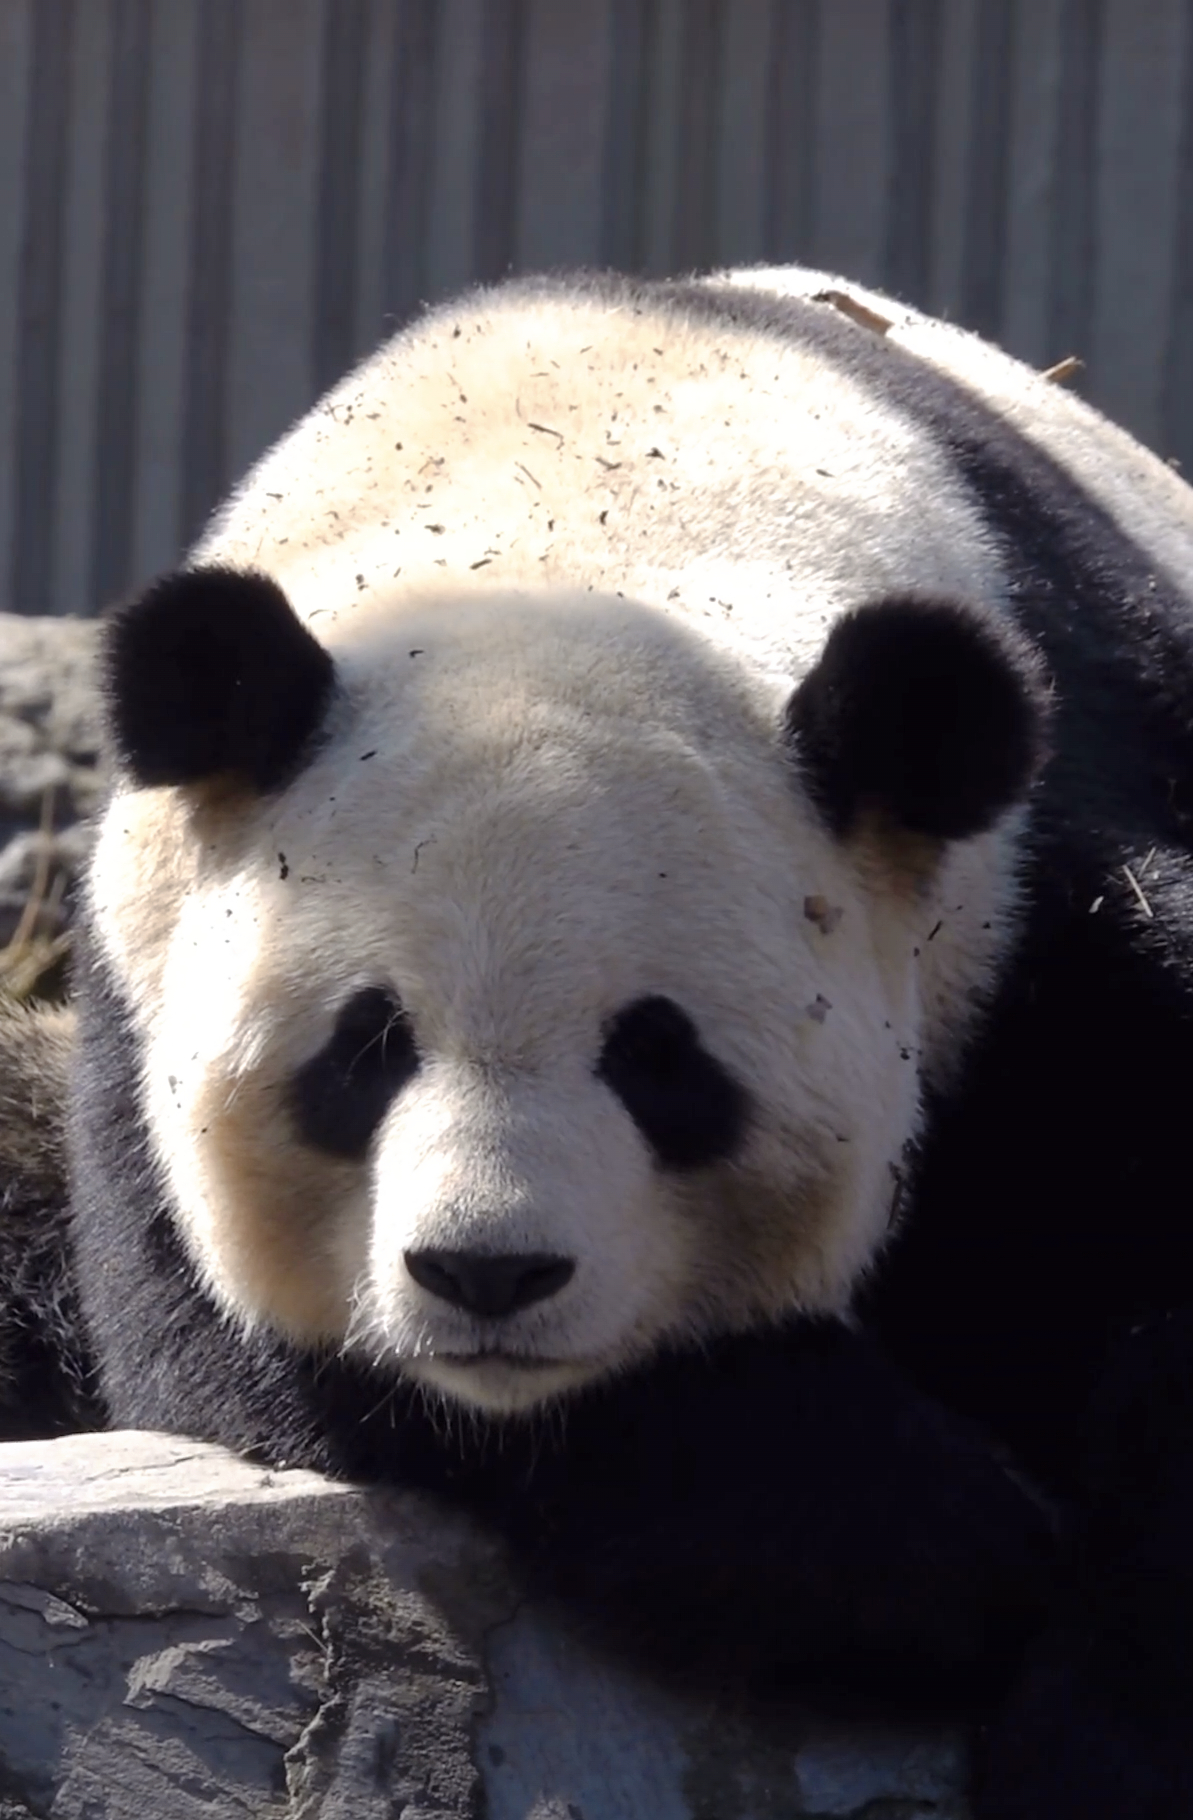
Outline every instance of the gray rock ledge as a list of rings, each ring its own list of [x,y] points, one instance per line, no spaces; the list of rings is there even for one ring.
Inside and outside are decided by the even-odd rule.
[[[0,1820],[30,1815],[60,1820],[390,1820],[790,1820],[799,1815],[878,1820],[963,1820],[964,1741],[955,1733],[831,1727],[795,1712],[764,1734],[744,1716],[681,1700],[589,1654],[550,1617],[525,1603],[499,1549],[462,1521],[416,1498],[338,1486],[306,1471],[265,1472],[210,1446],[152,1434],[118,1433],[0,1446]]]

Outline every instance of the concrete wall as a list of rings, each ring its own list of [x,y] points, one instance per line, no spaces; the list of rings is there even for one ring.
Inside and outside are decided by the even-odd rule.
[[[720,261],[801,257],[842,270],[991,333],[1037,364],[1080,353],[1089,394],[1164,452],[1193,461],[1193,7],[1185,0],[0,0],[0,605],[33,613],[89,610],[172,560],[227,484],[331,377],[424,299],[508,268],[596,260],[661,272]]]

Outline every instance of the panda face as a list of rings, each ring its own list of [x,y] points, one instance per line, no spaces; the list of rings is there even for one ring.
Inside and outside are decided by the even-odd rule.
[[[839,1309],[883,1238],[917,1116],[922,1059],[958,1034],[957,1002],[991,970],[1007,927],[1008,898],[982,836],[958,859],[930,870],[903,863],[887,841],[839,838],[817,809],[782,741],[789,680],[760,676],[661,615],[616,599],[429,600],[354,619],[334,647],[338,686],[319,739],[290,778],[263,794],[229,784],[120,790],[104,819],[90,888],[95,929],[131,1005],[143,1046],[145,1114],[180,1232],[209,1291],[229,1313],[309,1342],[341,1344],[456,1400],[498,1414],[531,1408],[674,1342],[755,1325],[798,1308]],[[924,945],[959,889],[968,903],[963,928]]]

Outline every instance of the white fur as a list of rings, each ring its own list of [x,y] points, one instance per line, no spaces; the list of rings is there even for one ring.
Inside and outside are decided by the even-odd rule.
[[[519,1409],[642,1356],[667,1335],[701,1336],[804,1307],[842,1310],[886,1234],[901,1156],[917,1128],[922,1081],[951,1068],[1016,922],[1015,818],[928,868],[909,867],[876,836],[834,841],[800,793],[778,735],[783,706],[841,608],[892,590],[932,589],[1000,608],[1006,581],[970,503],[932,447],[877,397],[800,350],[750,331],[617,308],[598,296],[520,298],[481,293],[405,332],[341,385],[262,461],[198,548],[195,560],[257,565],[275,576],[336,659],[343,687],[331,740],[280,799],[244,804],[121,788],[103,820],[90,885],[99,937],[136,1010],[151,1134],[191,1254],[220,1305],[238,1318],[359,1347],[455,1397],[491,1409]],[[740,1162],[682,1179],[656,1171],[631,1119],[594,1073],[604,1023],[629,1000],[657,992],[674,998],[749,1092],[756,1112]],[[423,1067],[386,1116],[367,1168],[315,1159],[295,1146],[284,1113],[285,1082],[324,1041],[346,996],[374,983],[393,987],[413,1020]],[[424,1292],[404,1269],[403,1252],[430,1245],[559,1252],[577,1261],[568,1287],[492,1330]],[[519,1359],[455,1362],[496,1345]]]
[[[709,283],[728,283],[772,295],[805,298],[829,295],[861,305],[887,326],[883,335],[958,380],[1001,413],[1023,435],[1060,463],[1124,531],[1182,586],[1193,568],[1193,516],[1190,512],[1188,483],[1169,466],[1061,383],[1038,373],[973,333],[935,319],[838,276],[805,268],[756,267],[715,274]],[[859,323],[859,334],[872,333]]]

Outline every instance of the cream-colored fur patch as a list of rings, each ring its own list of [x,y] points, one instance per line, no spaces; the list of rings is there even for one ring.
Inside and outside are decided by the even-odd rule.
[[[101,943],[136,1008],[149,1122],[185,1242],[220,1305],[241,1319],[359,1348],[466,1402],[520,1408],[644,1355],[668,1335],[702,1336],[804,1307],[842,1309],[885,1237],[924,1082],[952,1067],[1015,924],[1015,822],[913,868],[879,840],[834,841],[804,799],[779,734],[784,705],[841,609],[897,589],[956,594],[999,611],[1006,582],[969,502],[930,443],[874,395],[800,348],[749,330],[576,295],[478,294],[400,336],[329,395],[256,469],[199,546],[195,559],[257,566],[274,575],[337,660],[342,686],[328,743],[277,799],[212,801],[169,790],[117,792],[102,825],[89,886]],[[594,1073],[604,1025],[623,1005],[651,993],[672,996],[749,1093],[754,1114],[740,1159],[680,1180],[657,1170],[629,1116]],[[410,1016],[422,1067],[386,1115],[367,1166],[315,1158],[294,1141],[285,1095],[296,1068],[320,1049],[350,994],[376,984],[394,991]],[[426,1246],[563,1253],[577,1265],[566,1289],[499,1324],[479,1322],[417,1287],[402,1254]],[[495,1348],[542,1365],[474,1358]]]

